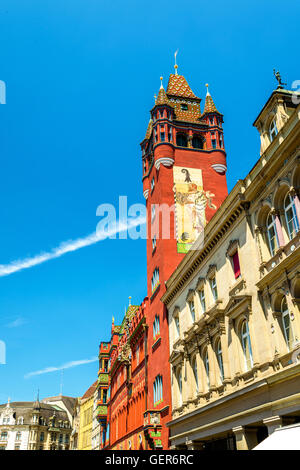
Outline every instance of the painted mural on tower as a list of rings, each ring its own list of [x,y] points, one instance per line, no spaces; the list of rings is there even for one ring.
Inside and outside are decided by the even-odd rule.
[[[186,253],[202,232],[206,224],[205,209],[207,205],[216,210],[216,206],[212,203],[212,199],[215,195],[209,191],[204,192],[203,187],[202,170],[198,169],[175,166],[173,168],[174,185],[173,187],[175,202],[176,228],[177,249],[178,253]]]

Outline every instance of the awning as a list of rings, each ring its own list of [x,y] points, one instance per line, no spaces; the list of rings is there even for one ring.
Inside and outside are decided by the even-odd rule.
[[[300,423],[292,425],[283,427],[277,429],[263,441],[251,450],[300,450]]]

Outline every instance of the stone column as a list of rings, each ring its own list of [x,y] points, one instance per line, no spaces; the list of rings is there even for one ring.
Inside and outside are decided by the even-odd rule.
[[[235,434],[236,442],[236,446],[237,450],[250,450],[252,449],[258,444],[257,439],[256,429],[254,427],[253,429],[242,427],[244,426],[237,426],[232,429],[233,433]]]
[[[280,214],[278,210],[272,210],[271,213],[274,216],[275,220],[275,225],[278,238],[278,243],[280,248],[281,247],[285,245],[285,241],[283,233],[282,228],[280,217]]]
[[[223,363],[224,375],[224,381],[230,381],[231,374],[230,371],[229,356],[228,352],[227,339],[227,335],[224,333],[223,332],[220,336],[222,352]]]
[[[208,357],[209,361],[209,375],[210,389],[215,389],[216,387],[216,372],[215,355],[212,346],[211,342],[209,341],[207,344]]]
[[[193,386],[194,382],[192,375],[193,373],[188,355],[186,355],[185,358],[185,375],[184,379],[186,392],[185,395],[185,400],[187,401],[191,400],[195,395],[196,397],[196,391]]]
[[[263,420],[264,425],[266,425],[268,430],[268,433],[269,435],[273,433],[276,429],[281,427],[282,425],[282,419],[281,417],[277,415],[278,416],[272,416]]]

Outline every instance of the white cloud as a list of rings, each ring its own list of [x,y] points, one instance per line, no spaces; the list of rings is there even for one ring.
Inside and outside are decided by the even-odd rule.
[[[20,317],[11,322],[7,324],[6,323],[6,327],[11,328],[16,328],[21,326],[27,323],[28,322],[24,319]]]
[[[27,373],[24,377],[25,378],[29,378],[33,376],[40,375],[57,371],[59,371],[79,366],[85,364],[92,363],[98,361],[98,357],[95,356],[90,359],[88,359],[73,361],[68,362],[60,366],[56,367],[53,366],[44,368],[40,370]]]
[[[125,231],[133,227],[144,224],[146,221],[144,217],[139,217],[135,219],[131,219],[126,223],[117,223],[115,228],[105,231],[94,232],[86,237],[63,242],[57,247],[48,252],[21,260],[17,260],[5,265],[0,265],[0,277],[6,276],[21,270],[29,268],[53,259],[58,258],[67,253],[95,244],[104,239]]]

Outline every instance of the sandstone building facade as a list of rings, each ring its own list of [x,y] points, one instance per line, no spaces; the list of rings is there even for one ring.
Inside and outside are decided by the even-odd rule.
[[[171,448],[206,449],[251,449],[279,425],[300,422],[300,365],[299,361],[300,341],[300,205],[299,201],[300,179],[300,107],[291,91],[285,90],[279,85],[268,100],[254,123],[259,132],[261,140],[261,157],[246,177],[238,182],[205,228],[203,239],[198,239],[169,279],[162,299],[168,310],[172,399],[172,417],[169,423]]]

